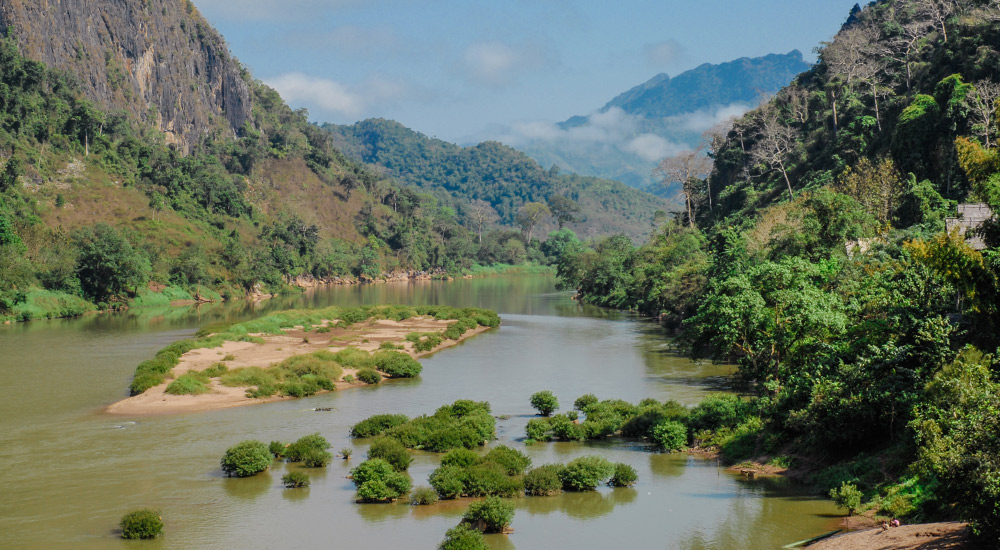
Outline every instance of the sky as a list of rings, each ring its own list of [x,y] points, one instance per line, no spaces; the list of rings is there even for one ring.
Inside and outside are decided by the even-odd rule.
[[[307,107],[312,121],[347,124],[370,117],[391,118],[427,135],[462,144],[507,133],[511,127],[554,123],[576,115],[590,115],[615,96],[663,71],[672,76],[702,64],[800,50],[808,61],[814,59],[813,49],[833,36],[857,0],[772,0],[764,3],[735,0],[616,0],[513,0],[485,2],[478,0],[240,0],[193,0],[201,12],[225,37],[233,54],[259,79],[278,90],[293,108]]]

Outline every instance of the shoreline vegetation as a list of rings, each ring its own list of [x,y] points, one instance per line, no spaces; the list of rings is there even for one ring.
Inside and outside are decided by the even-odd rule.
[[[158,352],[154,358],[139,364],[130,387],[132,395],[107,407],[107,413],[134,415],[165,414],[210,410],[270,402],[381,382],[382,378],[406,378],[418,375],[422,367],[416,359],[455,345],[468,338],[499,326],[500,318],[495,312],[477,308],[456,308],[445,306],[359,306],[276,312],[252,321],[204,327],[192,338],[175,342]]]
[[[498,264],[485,266],[477,265],[470,268],[452,272],[441,270],[424,271],[404,270],[383,273],[374,277],[337,276],[322,278],[317,278],[307,274],[291,279],[285,287],[269,292],[258,288],[243,295],[236,295],[201,285],[188,288],[151,282],[127,301],[113,307],[103,308],[79,296],[63,292],[46,290],[37,290],[26,293],[26,300],[6,314],[0,314],[0,324],[8,325],[20,322],[78,317],[83,315],[157,307],[177,307],[242,300],[261,301],[286,294],[304,292],[323,287],[364,284],[407,283],[498,277],[512,277],[538,275],[555,275],[555,266],[527,263],[523,264]]]

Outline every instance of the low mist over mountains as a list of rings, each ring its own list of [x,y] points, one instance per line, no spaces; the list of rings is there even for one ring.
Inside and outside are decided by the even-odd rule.
[[[744,113],[810,67],[798,50],[783,55],[775,54],[753,58],[742,58],[722,64],[705,64],[672,78],[665,74],[660,74],[614,98],[594,113],[586,116],[574,116],[559,124],[531,123],[515,125],[497,139],[525,152],[544,166],[556,165],[571,172],[619,180],[633,187],[644,188],[653,182],[651,174],[658,161],[664,157],[695,146],[700,142],[702,133],[720,122]]]

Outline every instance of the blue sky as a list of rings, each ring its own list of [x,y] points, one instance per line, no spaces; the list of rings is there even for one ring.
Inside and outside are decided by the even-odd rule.
[[[256,77],[276,88],[293,107],[307,107],[312,120],[347,123],[370,117],[388,117],[429,135],[456,142],[502,134],[510,125],[560,121],[577,114],[588,115],[616,95],[662,72],[674,75],[698,65],[799,49],[810,60],[813,48],[836,32],[856,0],[780,0],[757,2],[710,0],[679,2],[670,1],[512,0],[497,2],[442,0],[420,2],[405,0],[193,0],[203,14],[225,36],[234,55],[247,65]]]

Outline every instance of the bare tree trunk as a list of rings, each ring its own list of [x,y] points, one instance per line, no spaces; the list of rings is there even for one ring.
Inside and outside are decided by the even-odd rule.
[[[794,196],[788,175],[783,163],[783,161],[779,160],[779,166],[782,173],[784,177],[791,199],[794,200]]]
[[[872,91],[874,100],[874,104],[878,130],[881,132],[882,130],[880,119],[878,99],[878,94],[874,80],[872,83]]]
[[[694,226],[693,217],[692,202],[691,193],[686,191],[685,195],[687,206],[689,221],[689,226],[693,228]]]
[[[835,91],[831,91],[832,101],[833,122],[834,126],[834,133],[836,134],[838,130],[838,121],[837,104],[836,106],[837,99]]]

